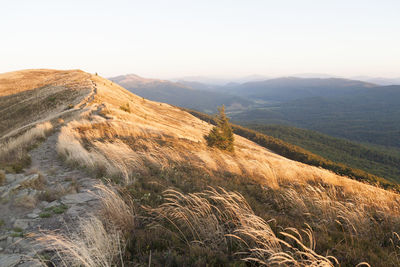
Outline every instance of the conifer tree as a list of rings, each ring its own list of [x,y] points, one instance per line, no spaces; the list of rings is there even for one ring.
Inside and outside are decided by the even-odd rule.
[[[225,113],[225,109],[224,104],[222,107],[218,108],[219,112],[218,116],[216,118],[216,125],[210,130],[209,134],[204,136],[205,140],[207,141],[207,145],[211,147],[216,147],[222,150],[226,150],[232,152],[234,151],[234,138],[233,131],[229,123],[229,119],[227,117]]]

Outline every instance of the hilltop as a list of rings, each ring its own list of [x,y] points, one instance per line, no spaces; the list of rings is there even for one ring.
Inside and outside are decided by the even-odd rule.
[[[80,71],[28,70],[0,75],[1,148],[0,153],[0,166],[3,170],[0,191],[0,217],[2,224],[0,231],[0,262],[33,265],[34,261],[51,262],[56,265],[97,266],[123,265],[188,266],[220,266],[253,264],[257,265],[338,266],[350,266],[365,262],[375,266],[395,266],[399,264],[398,252],[400,223],[400,198],[397,194],[338,175],[324,169],[311,166],[285,158],[243,137],[235,135],[235,152],[231,153],[208,147],[203,137],[213,126],[179,108],[163,103],[148,100],[133,94],[110,80]],[[47,231],[59,229],[57,233]]]

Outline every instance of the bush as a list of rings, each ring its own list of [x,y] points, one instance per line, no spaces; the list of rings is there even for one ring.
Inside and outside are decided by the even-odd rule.
[[[131,112],[130,108],[129,103],[125,103],[127,104],[120,106],[120,109],[126,112],[130,113]]]
[[[207,145],[211,147],[216,147],[222,150],[226,150],[232,152],[234,151],[234,138],[233,131],[229,123],[229,119],[226,116],[225,111],[225,107],[223,106],[217,110],[219,110],[219,114],[216,120],[216,126],[213,127],[209,133],[209,134],[204,136],[205,140],[207,141]]]

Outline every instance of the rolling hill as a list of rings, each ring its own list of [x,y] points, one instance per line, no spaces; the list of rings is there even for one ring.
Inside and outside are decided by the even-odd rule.
[[[398,266],[397,247],[400,241],[396,233],[400,231],[400,198],[398,194],[283,157],[257,143],[235,134],[235,152],[231,153],[207,146],[203,136],[211,130],[212,125],[179,108],[137,96],[109,80],[80,71],[65,71],[39,70],[43,73],[37,77],[34,70],[29,70],[22,79],[18,72],[11,76],[0,76],[0,91],[9,92],[12,84],[19,91],[16,95],[7,93],[6,98],[13,97],[12,107],[5,100],[1,108],[6,108],[19,120],[19,125],[2,133],[8,136],[1,138],[0,163],[7,163],[8,157],[14,157],[15,163],[22,158],[14,155],[24,155],[32,161],[23,163],[22,168],[2,167],[0,191],[0,235],[7,238],[0,240],[0,263],[32,265],[38,261],[57,266],[96,266],[137,265],[174,266],[238,266],[243,265],[348,266],[366,262],[375,266]],[[57,104],[50,105],[33,117],[11,112],[21,104],[32,101],[31,91]],[[58,90],[66,93],[52,97],[52,92]],[[258,134],[242,127],[243,132]]]
[[[243,112],[233,114],[232,118],[237,121],[279,124],[291,125],[318,131],[323,133],[356,141],[393,147],[400,148],[400,86],[384,86],[382,87],[366,88],[347,95],[328,96],[302,98],[295,100],[247,110]]]
[[[282,78],[270,79],[269,80],[245,83],[234,86],[226,85],[223,91],[233,94],[258,100],[281,102],[285,102],[298,99],[317,97],[331,97],[352,95],[368,88],[376,87],[376,85],[369,83],[359,81],[336,78],[307,78],[286,77]]]
[[[233,109],[243,109],[248,107],[253,103],[250,100],[229,94],[209,91],[203,85],[200,89],[179,83],[164,80],[150,79],[143,78],[133,74],[128,75],[124,75],[111,78],[110,79],[133,93],[150,100],[165,102],[174,105],[189,108],[194,108],[201,111],[211,113],[216,111],[216,107],[224,104],[228,110]]]

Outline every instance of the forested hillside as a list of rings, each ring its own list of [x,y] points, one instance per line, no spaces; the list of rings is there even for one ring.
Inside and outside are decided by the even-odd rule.
[[[265,124],[282,124],[315,130],[332,136],[345,138],[355,141],[400,148],[400,86],[384,86],[386,87],[368,88],[348,96],[315,97],[299,99],[287,102],[283,102],[265,106],[261,108],[251,109],[238,113],[232,113],[232,117],[235,121],[260,123]]]
[[[400,182],[400,151],[392,148],[392,150],[369,145],[360,144],[343,139],[336,138],[313,131],[287,126],[277,125],[249,124],[246,127],[253,129],[257,131],[303,148],[332,161],[342,163],[354,168],[358,168],[373,174],[389,179],[393,181]]]

